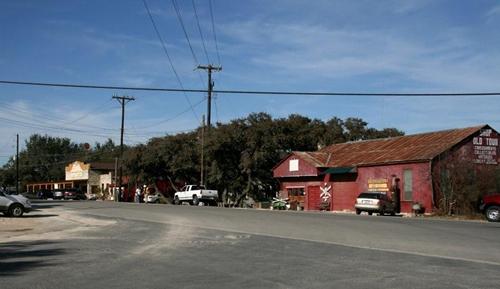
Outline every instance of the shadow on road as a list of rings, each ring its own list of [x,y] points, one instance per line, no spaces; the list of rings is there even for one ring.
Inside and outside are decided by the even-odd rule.
[[[18,218],[20,219],[22,219],[29,218],[27,219],[38,218],[55,217],[59,215],[55,214],[42,214],[32,213],[37,211],[35,210],[28,214],[23,214],[23,216],[21,217]],[[0,218],[13,218],[5,215],[0,215]]]
[[[0,243],[0,277],[5,276],[10,276],[19,275],[34,269],[41,267],[51,266],[56,264],[52,257],[64,254],[66,250],[57,248],[53,248],[56,242],[42,241],[15,241],[17,242]]]
[[[30,213],[32,214],[23,215],[23,218],[38,218],[55,217],[59,215],[55,214],[36,214]]]

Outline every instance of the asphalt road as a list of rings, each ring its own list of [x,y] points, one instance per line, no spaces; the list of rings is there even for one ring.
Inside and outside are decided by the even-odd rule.
[[[406,288],[500,288],[500,224],[371,216],[339,215],[328,213],[287,212],[231,209],[207,207],[131,204],[104,202],[60,202],[39,204],[40,210],[32,215],[47,216],[48,231],[35,236],[17,237],[11,240],[0,240],[0,288]]]

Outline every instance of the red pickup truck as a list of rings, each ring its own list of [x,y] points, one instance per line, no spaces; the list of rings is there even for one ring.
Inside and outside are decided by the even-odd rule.
[[[480,209],[485,215],[487,220],[491,222],[499,222],[500,220],[500,194],[491,194],[493,195],[488,195],[484,196],[481,202]]]

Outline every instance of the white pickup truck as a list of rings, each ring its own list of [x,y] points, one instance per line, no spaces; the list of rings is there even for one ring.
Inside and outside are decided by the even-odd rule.
[[[201,201],[203,204],[216,205],[218,198],[218,190],[207,190],[204,186],[198,185],[186,185],[179,191],[174,194],[174,204],[180,205],[183,202],[188,202],[193,205],[199,205]]]

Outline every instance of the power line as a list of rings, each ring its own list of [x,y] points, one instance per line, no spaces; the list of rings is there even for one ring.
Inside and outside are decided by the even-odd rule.
[[[175,11],[180,24],[183,31],[188,44],[190,49],[191,53],[196,65],[200,63],[199,62],[197,58],[193,48],[183,21],[182,16],[180,13],[180,11],[176,0],[173,0],[171,1]]]
[[[243,94],[266,95],[285,95],[308,96],[500,96],[500,92],[478,92],[456,93],[395,93],[391,92],[385,93],[344,92],[316,92],[284,91],[266,91],[244,90],[213,90],[212,93],[225,94]],[[185,89],[163,88],[141,87],[116,86],[102,85],[92,85],[74,84],[54,83],[38,82],[16,81],[0,80],[0,84],[2,84],[54,87],[93,89],[121,90],[144,91],[180,92],[197,93],[207,93],[209,90],[199,89]]]
[[[26,115],[33,115],[40,118],[36,120],[36,125],[43,125],[52,126],[55,124],[52,122],[56,122],[59,127],[66,129],[75,129],[70,127],[63,127],[58,124],[66,125],[70,125],[74,126],[73,122],[83,119],[93,113],[95,113],[94,115],[100,114],[100,112],[110,108],[111,107],[101,105],[101,110],[94,112],[90,112],[85,114],[85,115],[71,121],[67,122],[63,119],[52,116],[53,115],[43,114],[38,111],[31,111],[23,109],[18,108],[9,104],[0,102],[4,107],[0,107],[0,110],[3,110],[11,114],[17,115],[24,118],[23,122],[26,121]],[[102,130],[113,131],[116,129],[89,125],[85,125],[85,127],[97,129]],[[79,129],[78,126],[76,129]]]
[[[163,39],[158,29],[154,19],[148,5],[146,0],[143,0],[143,3],[148,13],[149,17],[150,20],[158,38],[163,48],[163,50],[165,54],[166,55],[171,68],[176,78],[178,83],[181,88],[178,92],[183,92],[184,96],[192,110],[193,114],[194,115],[196,120],[199,121],[199,119],[188,96],[186,94],[184,90],[184,87],[180,78],[173,64],[173,62]]]
[[[218,65],[221,66],[221,59],[220,57],[218,45],[217,38],[216,34],[214,17],[213,13],[212,0],[208,0],[209,4],[210,15],[211,19],[212,29],[214,40],[216,51],[218,61]]]
[[[192,0],[192,4],[194,13],[196,19],[197,25],[201,40],[204,52],[207,59],[207,63],[211,63],[208,53],[206,48],[205,41],[200,24],[198,15],[196,7],[195,0]]]
[[[144,129],[153,126],[166,123],[175,119],[179,117],[188,111],[189,111],[189,108],[180,112],[174,116],[163,120],[159,121],[147,126],[137,127],[133,128],[136,129]],[[194,104],[193,107],[196,107],[205,101],[208,98],[205,98],[200,101]]]
[[[198,59],[195,53],[188,34],[182,18],[178,4],[176,0],[172,0],[172,5],[176,13],[177,17],[178,20],[182,29],[187,42],[193,59],[194,61],[194,66],[196,67],[199,63]],[[198,72],[198,75],[201,83],[203,86],[203,79],[200,72]],[[197,119],[198,121],[199,123],[199,119]]]
[[[109,134],[103,135],[105,134],[93,134],[92,132],[76,129],[65,128],[61,127],[47,126],[35,124],[27,122],[0,117],[0,120],[14,125],[17,126],[34,129],[50,130],[58,132],[62,132],[63,131],[66,133],[81,135],[94,136],[96,137],[109,138]]]

